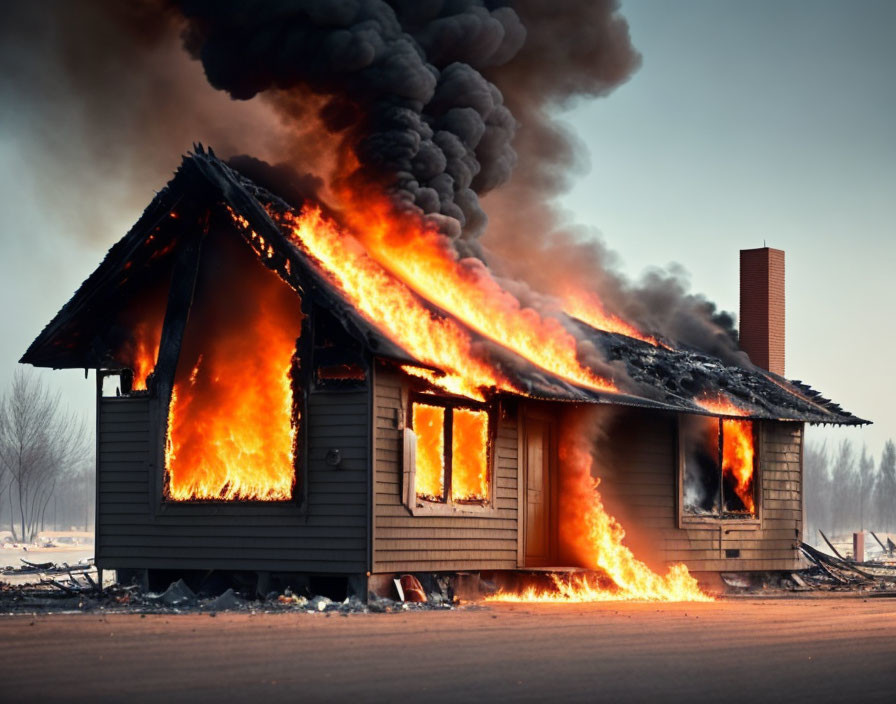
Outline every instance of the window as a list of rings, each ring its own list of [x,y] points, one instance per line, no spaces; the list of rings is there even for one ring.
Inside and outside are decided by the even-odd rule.
[[[300,298],[277,274],[261,264],[242,239],[223,228],[206,234],[193,299],[177,360],[167,418],[163,496],[169,501],[293,501],[296,497],[304,426],[301,359],[297,350],[302,334],[304,317]]]
[[[757,465],[754,425],[752,421],[695,416],[683,417],[680,426],[682,450],[682,514],[685,519],[699,517],[730,519],[754,519],[758,516],[757,497]]]
[[[417,505],[449,504],[475,506],[486,506],[491,500],[490,445],[491,418],[487,407],[427,396],[423,396],[411,402],[410,427],[413,440],[413,489],[411,499]]]

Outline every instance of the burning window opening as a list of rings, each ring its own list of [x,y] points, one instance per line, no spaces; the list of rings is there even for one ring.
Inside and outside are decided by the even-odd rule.
[[[442,399],[428,398],[424,401],[415,401],[411,407],[411,425],[416,438],[415,473],[415,495],[418,500],[427,502],[483,505],[490,500],[489,443],[490,415],[487,410],[452,404]]]
[[[414,403],[412,407],[412,427],[417,439],[415,474],[415,489],[417,498],[428,501],[445,502],[445,450],[444,433],[445,408],[438,406],[433,406],[422,403]]]
[[[753,422],[747,420],[694,416],[682,417],[681,428],[684,456],[682,503],[683,513],[688,516],[727,518],[751,518],[757,516],[755,489],[755,436]]]
[[[480,503],[488,500],[488,439],[489,419],[487,411],[474,410],[465,408],[456,408],[451,411],[452,419],[452,501],[459,502]]]
[[[165,456],[166,499],[174,501],[218,500],[287,501],[293,499],[296,482],[296,459],[301,416],[297,341],[301,333],[303,317],[300,298],[275,274],[249,253],[247,245],[231,231],[211,232],[204,243],[195,294],[180,351],[168,413],[168,431]]]

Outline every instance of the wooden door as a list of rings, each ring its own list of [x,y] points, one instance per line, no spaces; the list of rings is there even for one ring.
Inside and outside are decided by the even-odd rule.
[[[523,445],[525,480],[525,530],[525,566],[542,566],[550,564],[552,556],[551,543],[551,478],[550,473],[551,441],[551,429],[548,421],[526,418],[524,424],[524,441]]]

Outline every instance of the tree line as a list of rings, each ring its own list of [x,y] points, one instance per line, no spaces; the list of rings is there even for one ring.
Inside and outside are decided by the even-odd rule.
[[[806,538],[812,542],[820,527],[827,535],[849,533],[865,530],[888,533],[896,531],[896,446],[892,440],[886,443],[879,458],[875,460],[864,445],[858,453],[852,441],[844,440],[832,449],[825,443],[819,444],[807,443],[804,455],[804,486],[806,505]]]
[[[87,531],[93,524],[94,483],[93,433],[88,430],[83,419],[63,407],[59,393],[50,391],[37,374],[23,369],[17,369],[9,386],[0,398],[0,527],[7,528],[16,542],[33,542],[41,530],[75,528]]]

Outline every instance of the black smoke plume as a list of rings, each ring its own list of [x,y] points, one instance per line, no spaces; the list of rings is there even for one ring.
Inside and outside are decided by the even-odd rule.
[[[629,78],[641,63],[615,0],[390,0],[161,0],[56,2],[34,7],[22,2],[12,6],[0,35],[5,72],[0,82],[4,105],[19,104],[34,117],[35,152],[47,161],[46,176],[66,190],[86,176],[99,193],[112,172],[126,185],[135,210],[177,151],[198,140],[211,144],[223,155],[245,152],[268,161],[283,161],[325,176],[324,182],[289,174],[283,164],[270,171],[244,158],[242,166],[295,190],[297,197],[317,194],[326,199],[336,172],[353,188],[375,188],[389,193],[400,207],[426,214],[452,239],[460,257],[482,258],[522,302],[548,314],[551,303],[534,290],[561,297],[558,281],[574,282],[601,295],[607,308],[669,338],[738,360],[729,322],[701,298],[691,296],[675,274],[651,275],[635,286],[616,273],[611,256],[593,234],[568,225],[551,204],[585,160],[575,139],[553,116],[579,99],[606,95]]]

